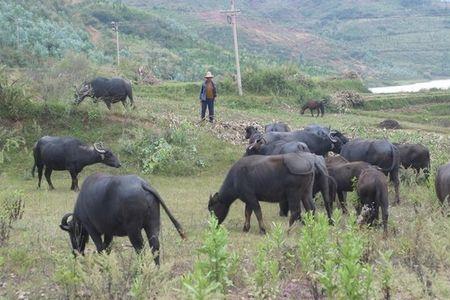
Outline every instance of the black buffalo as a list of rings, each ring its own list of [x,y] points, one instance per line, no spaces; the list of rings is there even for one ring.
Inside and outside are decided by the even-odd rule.
[[[149,186],[147,182],[135,175],[119,176],[114,176],[102,174],[94,174],[85,179],[75,205],[73,213],[66,214],[61,221],[60,228],[68,232],[74,253],[78,252],[84,254],[85,246],[90,236],[94,243],[98,252],[107,250],[114,236],[128,236],[135,250],[140,253],[144,245],[141,230],[145,230],[150,246],[154,255],[155,264],[159,264],[160,206],[161,205],[167,214],[182,238],[185,238],[181,226],[171,213],[156,190]]]
[[[290,129],[288,125],[282,122],[276,122],[278,123],[274,123],[265,125],[265,132],[290,132]]]
[[[386,174],[389,174],[390,180],[394,183],[396,203],[400,203],[399,186],[399,174],[400,157],[399,150],[391,143],[387,140],[376,140],[356,139],[347,143],[342,147],[341,156],[342,156],[349,161],[364,161],[377,166]]]
[[[429,177],[430,163],[430,153],[428,148],[420,144],[411,144],[407,143],[403,144],[393,143],[399,149],[401,164],[405,169],[412,167],[416,172],[417,177],[422,169],[424,173],[427,181]]]
[[[245,134],[245,139],[251,139],[252,136],[256,134],[260,133],[258,129],[254,126],[247,126],[245,129],[246,133]]]
[[[320,192],[324,201],[326,211],[328,217],[331,223],[332,211],[332,205],[335,200],[336,194],[336,183],[334,179],[330,176],[327,170],[325,159],[321,156],[316,155],[309,153],[302,153],[299,157],[299,159],[309,161],[313,164],[314,168],[313,198],[318,192]],[[287,202],[280,202],[280,206],[279,216],[287,216],[289,209]]]
[[[357,208],[358,220],[358,224],[365,223],[372,225],[374,220],[378,220],[379,216],[379,209],[381,209],[383,229],[385,234],[387,234],[388,210],[388,190],[386,177],[378,170],[374,168],[364,168],[362,171],[358,179],[357,188],[357,192],[360,199],[360,203]]]
[[[260,232],[265,233],[266,231],[259,202],[262,201],[278,203],[281,202],[287,202],[291,215],[289,223],[291,226],[300,216],[301,210],[300,201],[307,211],[315,211],[314,203],[312,200],[312,191],[314,176],[314,164],[308,160],[301,159],[302,153],[292,153],[283,155],[265,156],[256,155],[244,157],[235,163],[228,173],[218,193],[211,197],[208,204],[208,209],[213,212],[218,219],[219,223],[222,223],[228,214],[231,204],[238,198],[245,203],[245,219],[244,232],[250,230],[250,218],[253,211],[258,220]]]
[[[100,100],[104,102],[109,109],[111,109],[111,104],[113,103],[122,102],[123,105],[126,106],[126,102],[127,96],[130,100],[131,106],[135,107],[134,106],[131,83],[125,79],[116,77],[110,79],[102,77],[98,77],[93,80],[82,84],[81,88],[76,90],[75,98],[76,96],[75,104],[77,105],[81,103],[86,97],[94,98],[94,102]]]
[[[286,142],[282,140],[279,140],[269,144],[260,143],[256,143],[246,148],[245,156],[256,155],[274,155],[291,153],[300,152],[310,152],[309,148],[305,143],[296,141]]]
[[[438,169],[435,182],[436,193],[438,198],[443,205],[446,200],[450,203],[450,163],[447,164],[442,166]]]
[[[302,142],[306,144],[311,152],[315,154],[325,156],[330,150],[335,153],[339,153],[342,147],[348,140],[343,134],[337,131],[315,125],[318,127],[308,127],[303,130],[299,130],[290,132],[269,132],[264,134],[258,133],[254,134],[250,140],[250,144],[248,148],[254,153],[258,151],[264,145],[271,145],[271,144],[279,141],[290,142],[294,141],[298,142]]]
[[[119,168],[120,164],[119,160],[109,149],[105,149],[101,144],[88,145],[73,137],[62,137],[44,136],[38,140],[33,149],[34,161],[32,172],[33,177],[37,166],[38,172],[38,187],[41,186],[42,174],[45,166],[45,177],[51,190],[54,189],[51,179],[51,174],[53,170],[66,170],[70,173],[72,180],[71,190],[78,190],[78,181],[77,177],[84,167],[97,163],[102,163],[109,166]]]

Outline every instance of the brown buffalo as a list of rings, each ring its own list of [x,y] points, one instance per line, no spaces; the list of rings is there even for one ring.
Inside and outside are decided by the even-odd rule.
[[[334,180],[336,184],[336,192],[342,209],[344,213],[347,213],[347,209],[345,204],[345,200],[344,193],[353,191],[354,189],[355,180],[357,179],[363,170],[372,167],[372,165],[366,162],[358,161],[356,162],[352,162],[344,163],[328,167],[328,173]]]
[[[357,209],[358,219],[359,224],[365,223],[371,225],[375,219],[379,220],[379,209],[381,209],[383,229],[385,234],[387,234],[388,208],[388,185],[386,177],[382,172],[374,168],[363,169],[358,179],[357,188],[357,192],[360,199],[360,205]]]

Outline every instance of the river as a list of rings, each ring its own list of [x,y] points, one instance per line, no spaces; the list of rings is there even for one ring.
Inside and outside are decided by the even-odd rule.
[[[390,93],[413,92],[417,92],[423,90],[428,90],[433,88],[442,89],[450,89],[450,79],[445,79],[443,80],[436,80],[425,82],[410,84],[406,85],[394,86],[379,87],[369,88],[370,91],[375,94]]]

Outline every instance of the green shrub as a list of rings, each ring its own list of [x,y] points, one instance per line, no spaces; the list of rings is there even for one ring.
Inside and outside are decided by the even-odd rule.
[[[13,222],[21,219],[24,211],[24,192],[16,190],[15,191],[8,193],[1,198],[0,201],[0,246],[6,242],[9,237],[10,231],[12,227]]]
[[[10,83],[10,82],[6,74],[5,68],[1,68],[0,71],[0,116],[14,121],[20,120],[26,117],[32,105],[30,97],[26,94],[24,89],[20,85],[17,81]]]
[[[197,137],[194,127],[188,123],[185,122],[170,129],[164,134],[159,134],[155,135],[149,134],[142,129],[138,129],[128,133],[121,139],[122,149],[126,152],[134,156],[139,158],[139,164],[143,172],[147,174],[159,174],[181,176],[189,175],[198,171],[205,167],[206,165],[199,155],[196,144],[197,142]]]
[[[202,245],[198,250],[198,259],[194,266],[194,271],[183,277],[182,281],[183,287],[191,299],[209,299],[214,295],[220,294],[224,293],[225,289],[232,284],[230,278],[233,262],[237,260],[234,255],[228,252],[228,233],[226,229],[218,224],[218,221],[212,214],[208,222],[209,226],[204,236]]]

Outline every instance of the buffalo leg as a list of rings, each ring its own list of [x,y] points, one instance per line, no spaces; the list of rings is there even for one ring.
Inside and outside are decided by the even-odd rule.
[[[111,110],[111,102],[109,102],[105,101],[105,103],[108,109]]]
[[[77,176],[78,174],[72,171],[70,171],[70,173],[72,180],[71,190],[76,191],[80,190],[79,189],[78,185],[78,181]]]
[[[400,202],[399,188],[400,182],[399,180],[398,167],[390,172],[390,179],[393,183],[394,185],[395,194],[395,198],[396,204],[399,204]]]
[[[348,214],[348,210],[347,210],[345,201],[343,192],[341,191],[338,192],[338,197],[341,208],[344,214]]]
[[[262,211],[259,203],[256,197],[253,197],[249,200],[251,201],[246,201],[246,204],[247,206],[248,204],[255,214],[257,218],[261,234],[265,234],[266,232],[266,227],[264,223],[263,218]]]
[[[287,217],[289,212],[289,205],[287,201],[280,201],[279,204],[279,216],[283,217]]]
[[[154,261],[156,265],[160,265],[160,245],[159,241],[160,225],[160,218],[158,214],[158,217],[154,216],[150,221],[150,224],[144,228],[146,233],[147,239],[148,239],[151,250],[154,257]]]
[[[128,236],[130,241],[132,245],[137,253],[140,253],[143,247],[143,239],[140,230],[134,230],[130,232],[129,231]]]
[[[250,206],[246,204],[245,207],[245,221],[243,229],[244,232],[248,232],[250,228],[250,223],[252,212],[253,212]]]
[[[113,237],[112,235],[106,235],[105,233],[104,238],[103,245],[103,249],[106,250],[106,251],[108,255],[111,251],[111,247],[110,247]]]
[[[45,177],[51,190],[55,189],[51,181],[51,177],[52,169],[51,169],[47,167],[45,169]]]
[[[301,207],[300,202],[297,195],[290,195],[289,197],[288,195],[288,200],[287,202],[291,213],[289,221],[289,227],[291,227],[294,223],[295,221],[300,220],[301,220]],[[307,210],[306,206],[305,209],[306,210]]]
[[[310,108],[310,112],[312,117],[314,117],[313,110],[314,109]]]
[[[85,226],[85,228],[89,235],[92,239],[96,247],[97,251],[97,252],[101,253],[104,249],[104,244],[101,237],[101,234],[99,233],[94,229],[89,226]]]
[[[382,222],[383,226],[384,234],[387,235],[387,231],[388,215],[389,215],[388,210],[388,203],[382,203],[381,206]]]
[[[43,170],[44,166],[42,164],[41,166],[37,166],[38,172],[38,188],[42,187],[41,186],[41,182],[42,180]]]

